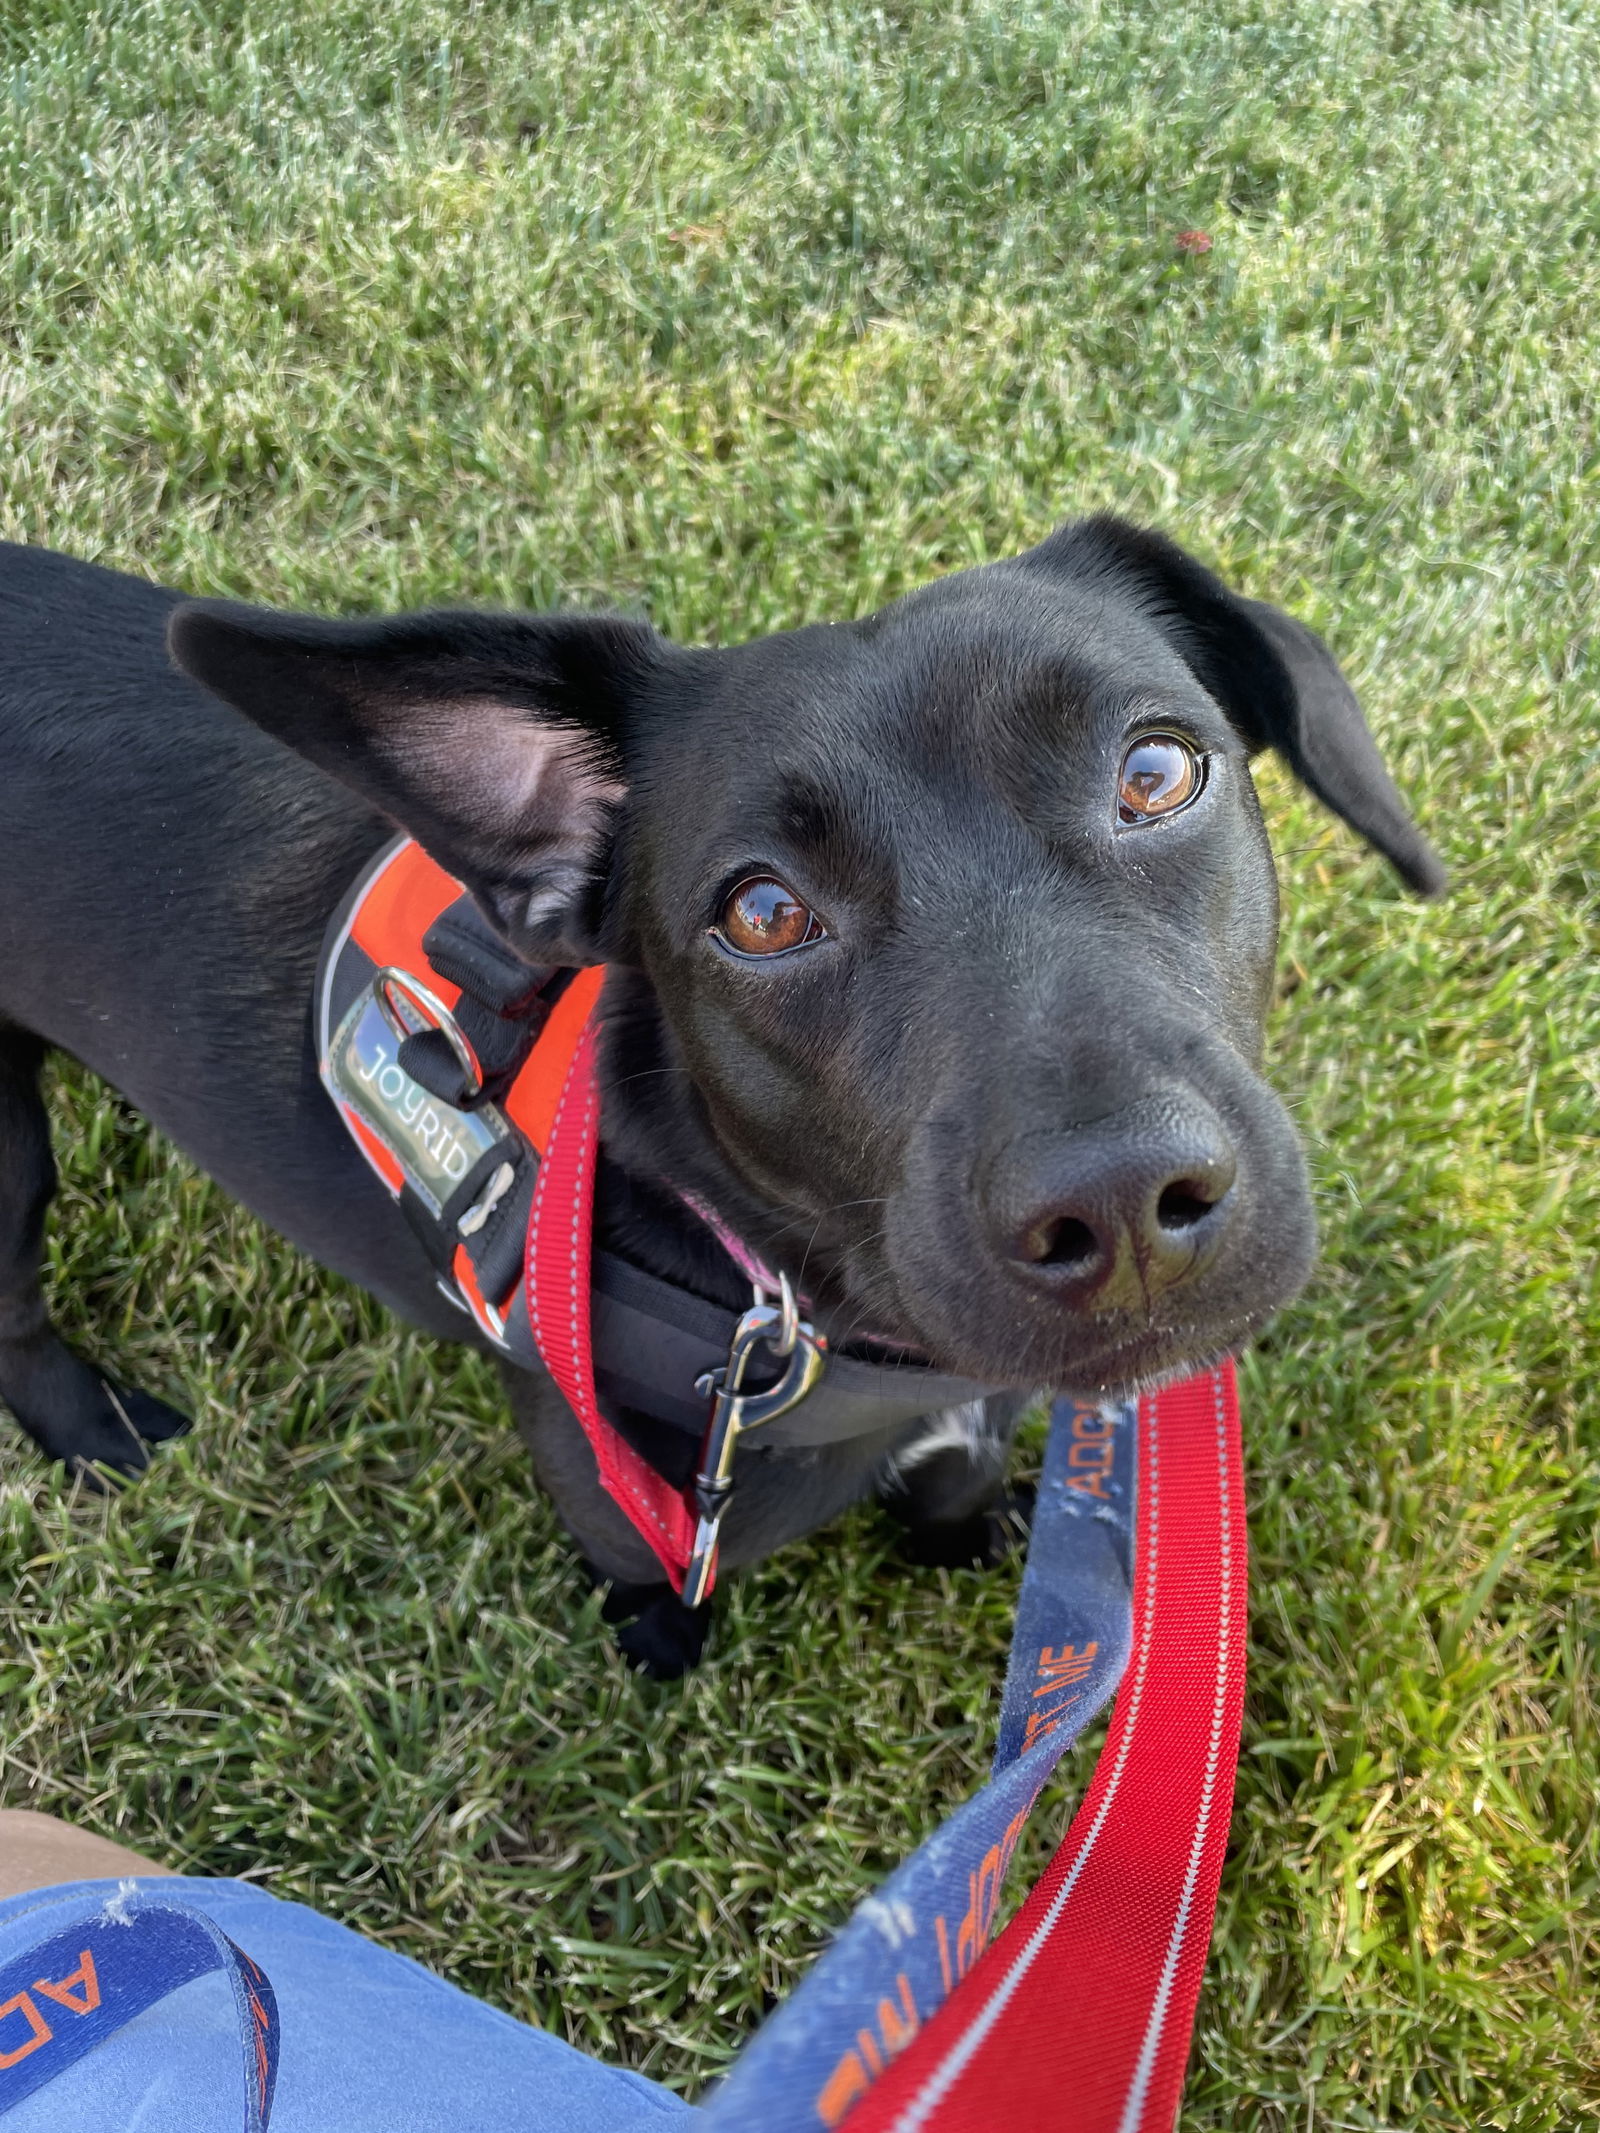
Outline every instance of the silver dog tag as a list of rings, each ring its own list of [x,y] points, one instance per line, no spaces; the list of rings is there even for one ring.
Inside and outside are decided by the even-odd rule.
[[[470,1112],[459,1111],[421,1088],[398,1064],[399,1040],[370,988],[360,996],[341,1024],[331,1047],[327,1079],[334,1094],[378,1136],[400,1165],[409,1183],[436,1214],[483,1155],[507,1138],[511,1129],[496,1108],[482,1103]]]

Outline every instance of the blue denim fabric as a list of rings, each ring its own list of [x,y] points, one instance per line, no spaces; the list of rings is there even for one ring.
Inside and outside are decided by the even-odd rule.
[[[266,1971],[278,1999],[283,2037],[271,2133],[665,2133],[699,2119],[681,2100],[639,2075],[602,2066],[560,2040],[514,2020],[401,1957],[298,1904],[282,1901],[250,1883],[163,1876],[136,1884],[145,1894],[202,1909]],[[225,1977],[216,1973],[182,1987],[5,2117],[4,2133],[233,2133],[243,2122],[242,2054],[232,1994]],[[98,1909],[120,1886],[112,1881],[85,1881],[39,1890],[0,1903],[0,1962]]]

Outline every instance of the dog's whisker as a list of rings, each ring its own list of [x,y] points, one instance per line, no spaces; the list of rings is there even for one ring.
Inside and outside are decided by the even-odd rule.
[[[609,1085],[614,1089],[620,1089],[650,1078],[663,1078],[676,1075],[692,1079],[691,1069],[681,1066],[668,1065],[638,1071],[618,1078]]]
[[[820,1225],[838,1214],[845,1212],[852,1208],[889,1204],[886,1197],[876,1196],[838,1203],[814,1217],[807,1213],[797,1214],[793,1220],[767,1233],[770,1242],[774,1242],[798,1229],[807,1221],[813,1222],[813,1239]]]

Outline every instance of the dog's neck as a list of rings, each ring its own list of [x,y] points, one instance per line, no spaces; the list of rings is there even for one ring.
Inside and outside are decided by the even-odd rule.
[[[799,1287],[827,1289],[827,1270],[811,1262],[803,1270],[794,1263],[793,1240],[807,1237],[810,1227],[795,1209],[773,1207],[736,1175],[718,1147],[687,1069],[676,1063],[654,990],[638,972],[612,970],[605,995],[605,1033],[600,1055],[603,1133],[595,1200],[596,1241],[629,1261],[726,1307],[740,1309],[750,1301],[751,1279],[740,1259],[787,1271]],[[718,1233],[737,1241],[733,1250]]]
[[[765,1260],[770,1236],[783,1225],[783,1215],[757,1200],[729,1170],[701,1114],[700,1100],[686,1072],[673,1063],[660,1011],[650,983],[635,972],[613,971],[608,979],[605,1037],[601,1052],[603,1138],[595,1185],[596,1242],[640,1267],[725,1307],[740,1309],[750,1299],[750,1282],[715,1231],[719,1223]],[[697,1202],[717,1219],[712,1224],[694,1210]]]
[[[750,1302],[750,1285],[713,1232],[662,1179],[626,1167],[602,1148],[597,1166],[594,1216],[597,1245],[654,1275],[724,1307],[739,1310]]]

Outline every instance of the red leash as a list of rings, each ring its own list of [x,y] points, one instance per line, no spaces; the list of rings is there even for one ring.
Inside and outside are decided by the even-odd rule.
[[[597,1402],[590,1332],[590,1276],[594,1183],[601,1104],[594,1062],[599,1026],[591,1019],[573,1053],[537,1176],[530,1215],[525,1270],[526,1297],[533,1337],[549,1373],[573,1409],[595,1453],[602,1484],[652,1546],[675,1590],[680,1590],[693,1547],[694,1525],[682,1493],[664,1480],[626,1441],[606,1425]]]
[[[1051,1865],[1004,1933],[899,2049],[860,2101],[829,2123],[854,2133],[1168,2133],[1177,2111],[1227,1839],[1243,1699],[1246,1628],[1246,1544],[1237,1394],[1231,1362],[1145,1396],[1140,1413],[1132,1652],[1091,1787]],[[694,1535],[686,1501],[604,1423],[595,1390],[588,1315],[592,1200],[599,1120],[592,1023],[574,1053],[539,1171],[530,1220],[526,1275],[529,1314],[540,1354],[589,1436],[605,1487],[646,1535],[680,1590]]]
[[[848,2133],[1133,2133],[1167,2133],[1176,2115],[1227,1840],[1244,1689],[1247,1559],[1237,1398],[1232,1365],[1164,1389],[1142,1402],[1133,1651],[1093,1783],[1052,1863],[1012,1923],[844,2122]]]

